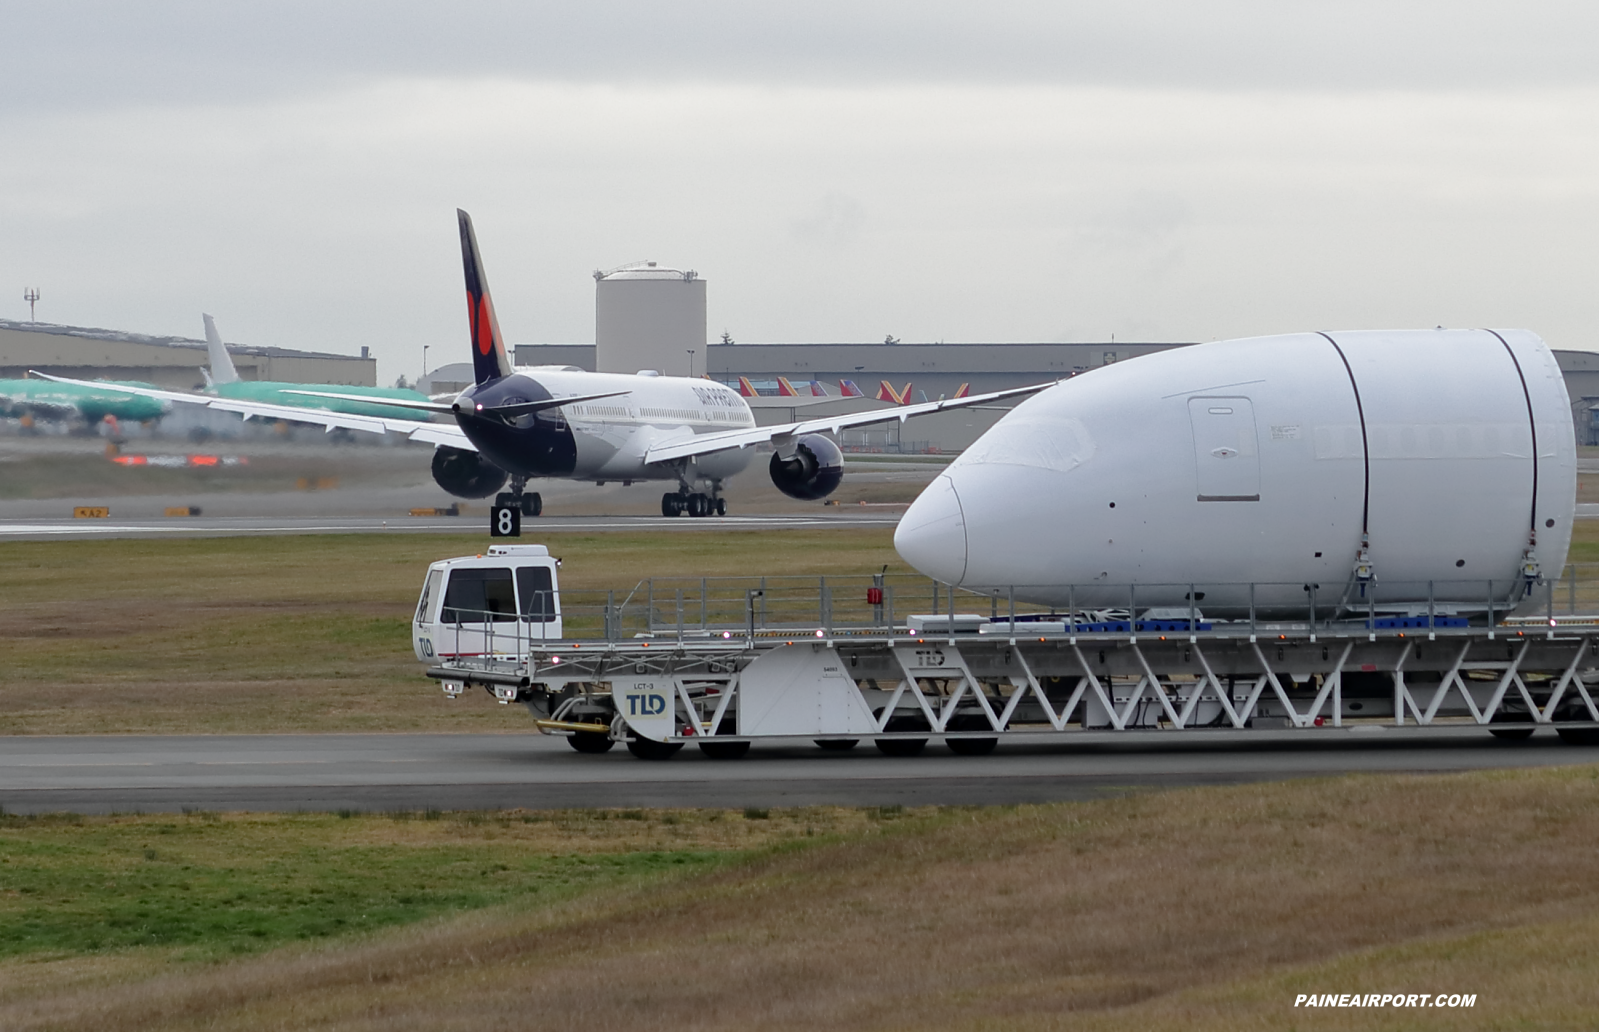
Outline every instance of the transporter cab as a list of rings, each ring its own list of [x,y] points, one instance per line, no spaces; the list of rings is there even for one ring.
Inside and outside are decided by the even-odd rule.
[[[555,575],[559,564],[543,545],[494,545],[483,555],[440,561],[430,565],[413,624],[413,648],[418,660],[429,664],[470,659],[518,658],[526,655],[530,644],[562,639],[562,624]]]

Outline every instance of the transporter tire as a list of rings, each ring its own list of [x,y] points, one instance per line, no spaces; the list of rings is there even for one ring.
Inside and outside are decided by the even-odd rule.
[[[1523,741],[1528,739],[1533,735],[1535,728],[1490,728],[1489,733],[1499,739],[1511,741]]]
[[[587,731],[577,731],[568,736],[568,743],[576,751],[587,754],[599,754],[607,752],[614,746],[614,742],[606,733]]]
[[[724,742],[704,740],[698,743],[700,751],[709,758],[719,760],[729,760],[742,758],[750,751],[751,743],[747,741],[732,741]]]
[[[919,755],[927,746],[927,739],[881,739],[876,739],[874,743],[880,752],[887,756],[906,757]],[[894,716],[885,723],[884,732],[892,732],[926,731],[930,730],[925,717],[918,713],[914,715]]]
[[[662,761],[670,759],[683,747],[681,743],[662,743],[647,739],[634,737],[628,740],[627,745],[629,752],[637,758],[655,761]]]
[[[999,740],[995,738],[945,738],[945,744],[950,751],[958,755],[976,756],[990,754],[996,747]],[[988,719],[982,713],[958,714],[947,723],[946,730],[954,732],[969,731],[986,731],[992,729]]]
[[[1571,745],[1599,745],[1599,728],[1592,727],[1566,728],[1557,727],[1557,732],[1562,742]]]
[[[815,744],[822,749],[832,751],[845,751],[855,748],[859,743],[859,739],[816,739]]]

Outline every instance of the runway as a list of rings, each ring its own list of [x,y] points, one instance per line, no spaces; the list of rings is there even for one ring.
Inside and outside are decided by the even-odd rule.
[[[776,807],[806,805],[984,805],[1093,799],[1117,792],[1327,776],[1356,772],[1439,772],[1599,763],[1599,747],[1570,747],[1545,730],[1526,742],[1501,742],[1477,728],[1366,729],[1340,730],[1153,733],[1147,736],[1087,733],[1062,741],[1007,741],[988,757],[956,757],[934,741],[920,757],[889,758],[865,744],[848,753],[828,753],[807,745],[758,747],[742,761],[710,761],[691,746],[667,762],[640,761],[618,748],[602,756],[578,755],[560,739],[535,733],[472,735],[408,734],[365,735],[0,737],[0,804],[8,812],[257,811],[637,807]]]
[[[488,518],[486,514],[454,517],[181,517],[149,519],[0,519],[0,540],[41,540],[59,538],[113,538],[356,533],[423,533],[486,534]],[[691,518],[667,518],[656,516],[545,516],[523,522],[523,539],[536,540],[540,532],[646,531],[650,530],[699,531],[762,529],[893,527],[901,510],[860,512],[840,507],[838,512],[799,516],[763,515]]]

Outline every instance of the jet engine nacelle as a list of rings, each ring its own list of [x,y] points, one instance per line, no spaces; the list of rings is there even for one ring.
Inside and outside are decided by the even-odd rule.
[[[465,498],[482,498],[494,494],[505,484],[508,474],[473,451],[442,446],[435,450],[432,462],[432,474],[436,482],[452,495]]]
[[[1576,457],[1571,411],[1561,372],[1548,346],[1530,331],[1440,330],[1309,333],[1193,345],[1107,366],[1055,385],[1015,407],[950,465],[905,513],[894,536],[898,552],[915,567],[939,580],[983,592],[1015,588],[1017,599],[1073,607],[1186,606],[1202,599],[1204,612],[1307,612],[1356,618],[1371,610],[1482,612],[1492,603],[1500,614],[1533,586],[1540,597],[1565,562],[1575,513]]]
[[[784,458],[779,450],[773,454],[769,468],[772,481],[779,490],[790,497],[803,500],[813,500],[825,498],[837,488],[843,476],[843,455],[838,446],[826,436],[812,434],[801,437],[795,444],[792,456]]]

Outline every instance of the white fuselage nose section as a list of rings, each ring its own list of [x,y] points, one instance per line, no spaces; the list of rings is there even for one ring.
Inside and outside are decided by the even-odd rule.
[[[1575,448],[1563,379],[1547,346],[1525,331],[1397,331],[1297,335],[1211,343],[1147,356],[1074,378],[1021,403],[955,461],[907,511],[895,535],[896,548],[912,566],[939,580],[981,590],[1016,588],[1017,597],[1052,604],[1127,605],[1130,584],[1140,605],[1184,604],[1192,589],[1211,592],[1205,607],[1248,603],[1244,594],[1221,586],[1256,584],[1260,606],[1302,608],[1311,588],[1336,600],[1350,583],[1364,533],[1381,592],[1477,601],[1509,595],[1534,532],[1537,556],[1546,570],[1564,563],[1574,510]]]

